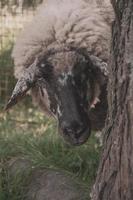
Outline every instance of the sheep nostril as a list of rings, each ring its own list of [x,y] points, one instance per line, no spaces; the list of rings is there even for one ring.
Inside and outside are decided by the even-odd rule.
[[[66,135],[70,136],[71,135],[73,131],[68,127],[64,127],[66,128],[63,128],[63,133]]]
[[[82,127],[81,127],[75,132],[75,138],[77,138],[77,139],[81,137],[82,133],[83,135],[84,133],[86,130],[86,128]]]

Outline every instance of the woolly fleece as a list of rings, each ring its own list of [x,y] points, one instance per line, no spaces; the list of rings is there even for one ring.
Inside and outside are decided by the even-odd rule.
[[[87,52],[100,58],[104,61],[107,61],[109,56],[109,50],[111,34],[110,25],[113,18],[113,13],[112,8],[108,0],[59,0],[49,0],[42,4],[32,22],[29,23],[24,29],[18,38],[14,47],[12,55],[14,59],[15,67],[15,75],[18,79],[21,75],[21,71],[26,67],[30,66],[34,61],[39,53],[44,52],[44,54],[50,49],[63,46],[72,47],[85,48]]]

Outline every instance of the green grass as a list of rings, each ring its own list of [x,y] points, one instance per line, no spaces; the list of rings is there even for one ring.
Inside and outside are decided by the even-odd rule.
[[[12,48],[13,43],[12,42],[8,40],[7,45],[1,49],[0,50],[0,107],[5,101],[9,98],[9,94],[10,95],[15,83],[15,79],[13,75],[13,62],[11,58],[11,54]]]
[[[0,200],[6,200],[10,199],[15,200],[21,199],[23,198],[18,197],[22,195],[22,185],[17,184],[17,186],[15,189],[15,182],[9,185],[9,181],[8,176],[5,165],[6,161],[13,157],[17,157],[16,156],[28,158],[32,163],[34,167],[44,168],[47,167],[53,169],[58,169],[63,170],[75,176],[82,182],[90,188],[93,182],[95,177],[99,159],[99,155],[100,149],[99,140],[92,134],[87,143],[79,147],[74,147],[70,146],[64,142],[58,133],[57,129],[57,125],[55,121],[51,119],[46,118],[43,114],[36,109],[32,107],[28,108],[22,104],[19,105],[7,113],[3,112],[0,113],[0,159],[1,163],[0,174]],[[10,198],[8,196],[10,192]],[[21,192],[16,192],[20,190]],[[21,183],[22,181],[20,177]]]
[[[8,41],[8,43],[4,45],[6,46],[1,49],[3,50],[0,50],[0,69],[3,69],[8,68],[10,68],[8,69],[13,71],[13,62],[11,58],[12,47],[13,45],[11,41]]]

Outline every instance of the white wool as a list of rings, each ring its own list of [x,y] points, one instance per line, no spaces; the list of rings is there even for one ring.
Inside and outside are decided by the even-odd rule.
[[[66,0],[47,0],[47,2],[42,4],[39,9],[37,14],[31,23],[27,25],[20,35],[14,47],[12,57],[13,55],[15,66],[15,74],[18,79],[21,74],[21,70],[26,67],[28,67],[35,59],[37,55],[41,52],[47,52],[47,50],[55,46],[65,46],[84,47],[87,52],[97,56],[104,60],[108,60],[109,51],[109,47],[111,34],[110,27],[111,21],[113,18],[113,14],[111,6],[108,0]]]

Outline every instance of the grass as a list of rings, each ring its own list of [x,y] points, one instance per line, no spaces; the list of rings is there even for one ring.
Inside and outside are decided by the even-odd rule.
[[[99,155],[100,149],[99,139],[93,133],[87,143],[79,147],[74,147],[70,146],[64,142],[60,136],[57,131],[57,125],[55,121],[47,118],[40,112],[36,108],[32,107],[28,107],[21,104],[15,108],[7,113],[1,112],[0,115],[0,159],[2,167],[1,168],[0,175],[1,179],[0,188],[2,192],[0,192],[0,200],[7,200],[9,199],[16,200],[16,196],[18,192],[18,184],[17,185],[16,189],[11,190],[15,183],[10,187],[5,165],[6,161],[16,156],[28,158],[32,163],[34,167],[44,168],[47,167],[53,169],[59,169],[67,172],[75,176],[89,188],[90,188],[93,182],[95,177],[99,159]],[[8,198],[9,192],[12,197]],[[19,189],[21,189],[22,185],[20,185]],[[18,199],[22,199],[17,196]],[[8,191],[14,191],[12,192]]]
[[[5,50],[4,48],[1,52],[0,50],[0,106],[4,104],[5,100],[6,102],[8,98],[9,100],[9,95],[10,95],[16,81],[13,75],[13,62],[11,58],[12,44],[10,43],[11,44],[7,46]]]

